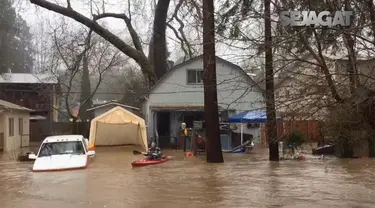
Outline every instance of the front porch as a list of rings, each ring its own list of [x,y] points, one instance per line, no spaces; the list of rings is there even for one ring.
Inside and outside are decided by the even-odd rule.
[[[154,138],[158,135],[159,141],[159,146],[162,148],[176,148],[181,146],[179,139],[181,134],[180,129],[182,123],[186,123],[186,128],[193,128],[193,121],[204,121],[204,106],[166,106],[160,107],[152,106],[150,108],[152,117],[149,121],[149,127],[148,131],[149,137]],[[225,110],[219,107],[220,115],[220,120],[225,120],[228,115],[229,110]]]

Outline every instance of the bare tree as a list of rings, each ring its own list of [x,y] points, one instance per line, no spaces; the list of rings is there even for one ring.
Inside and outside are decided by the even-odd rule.
[[[274,73],[278,74],[279,87],[289,88],[288,92],[293,91],[293,95],[284,95],[283,100],[289,101],[277,103],[295,111],[289,113],[304,113],[312,115],[317,111],[329,113],[346,109],[351,106],[352,115],[356,117],[356,122],[361,125],[360,131],[368,137],[360,140],[369,144],[369,155],[373,157],[375,144],[372,138],[375,133],[375,128],[372,111],[374,103],[373,72],[374,64],[371,59],[374,54],[375,27],[373,27],[375,19],[373,14],[374,2],[358,2],[349,0],[337,1],[327,1],[323,3],[319,1],[306,1],[297,2],[291,1],[279,1],[271,2],[273,9],[273,42],[274,64],[277,69]],[[343,9],[352,11],[357,16],[352,18],[351,27],[324,28],[304,27],[284,27],[278,20],[278,13],[284,10],[296,9],[301,10],[319,11],[324,8],[334,11]],[[222,24],[225,32],[230,29],[229,38],[241,40],[254,46],[257,39],[248,36],[242,26],[249,21],[242,21],[250,17],[256,21],[261,13],[257,9],[257,3],[245,0],[240,0],[233,2],[227,1],[228,8],[223,14]],[[337,132],[338,143],[350,139],[345,134]],[[264,45],[259,45],[259,56],[264,52]],[[356,126],[350,129],[358,128]],[[232,27],[229,23],[233,23]]]
[[[111,13],[105,11],[105,4],[103,0],[101,12],[94,15],[92,19],[89,18],[77,12],[71,5],[70,0],[67,1],[66,6],[62,6],[47,0],[30,0],[30,2],[44,8],[58,13],[75,20],[86,26],[112,44],[122,52],[137,62],[141,68],[143,74],[151,86],[166,72],[167,68],[166,53],[167,55],[166,46],[165,33],[167,13],[169,6],[169,0],[158,1],[156,8],[153,32],[153,36],[151,39],[150,57],[146,56],[141,43],[140,38],[133,26],[131,12],[131,4],[129,0],[128,5],[128,14],[124,13]],[[97,21],[104,18],[111,18],[122,19],[125,23],[129,33],[132,39],[133,47],[111,32],[100,25]]]
[[[91,118],[86,112],[91,105],[92,99],[99,87],[106,71],[117,65],[119,61],[119,52],[113,49],[110,44],[104,41],[100,38],[91,34],[91,32],[83,29],[79,30],[74,33],[68,33],[66,26],[62,26],[53,33],[54,47],[56,53],[54,73],[58,76],[60,84],[62,85],[60,99],[62,102],[65,109],[60,111],[65,116],[73,121],[73,132],[75,133],[76,122],[80,120],[84,121]],[[98,79],[91,91],[90,77],[94,75]]]

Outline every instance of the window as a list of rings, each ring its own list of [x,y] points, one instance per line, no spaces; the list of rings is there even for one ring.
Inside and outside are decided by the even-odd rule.
[[[19,118],[19,135],[23,135],[23,119],[21,118]]]
[[[14,118],[9,118],[9,137],[13,137],[14,135]]]
[[[279,91],[275,91],[275,96],[276,98],[280,97],[280,95]]]
[[[316,93],[318,94],[322,94],[326,93],[326,87],[322,85],[317,85],[316,88]]]
[[[236,110],[228,110],[228,116],[230,117],[235,115],[236,114]]]
[[[289,90],[285,90],[285,96],[289,96]]]
[[[70,141],[66,142],[60,142],[44,143],[41,148],[38,157],[44,157],[54,155],[59,155],[68,154],[81,155],[85,154],[84,146],[83,145],[81,141]]]
[[[187,84],[202,84],[203,82],[203,70],[187,70]]]
[[[299,89],[301,95],[304,94],[308,93],[307,92],[307,89],[305,88],[301,88],[303,89]]]
[[[286,90],[285,92],[285,96],[289,96],[290,94],[289,90]]]

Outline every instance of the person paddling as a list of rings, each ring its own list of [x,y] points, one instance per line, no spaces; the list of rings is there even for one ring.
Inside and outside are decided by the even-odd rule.
[[[153,142],[152,141],[151,146],[148,151],[146,155],[149,158],[147,159],[153,160],[157,160],[161,158],[162,153],[160,148],[156,146],[155,142]]]

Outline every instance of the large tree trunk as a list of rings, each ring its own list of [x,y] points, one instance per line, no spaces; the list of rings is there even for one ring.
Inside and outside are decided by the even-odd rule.
[[[207,140],[206,145],[206,156],[207,162],[214,163],[220,163],[224,162],[222,153],[219,126],[218,104],[217,99],[216,65],[215,46],[214,6],[213,0],[203,0],[203,47],[204,83],[204,103],[206,126],[206,136]]]
[[[150,42],[149,57],[148,57],[151,64],[153,65],[155,73],[159,80],[166,72],[168,68],[167,59],[167,54],[166,31],[166,23],[168,11],[170,0],[159,0],[156,6],[155,13],[153,31],[153,35]]]
[[[92,97],[91,89],[91,85],[89,71],[89,60],[88,56],[86,51],[86,53],[83,58],[82,78],[81,79],[82,81],[81,86],[80,103],[81,105],[79,111],[79,117],[83,122],[87,120],[91,120],[92,118],[91,113],[86,111],[92,107],[92,101],[91,97]]]
[[[273,64],[272,43],[272,39],[270,7],[271,0],[265,0],[265,57],[266,79],[266,101],[267,123],[266,122],[267,129],[267,136],[269,144],[269,161],[279,161],[279,153],[277,135],[276,110],[275,109],[274,87]]]

